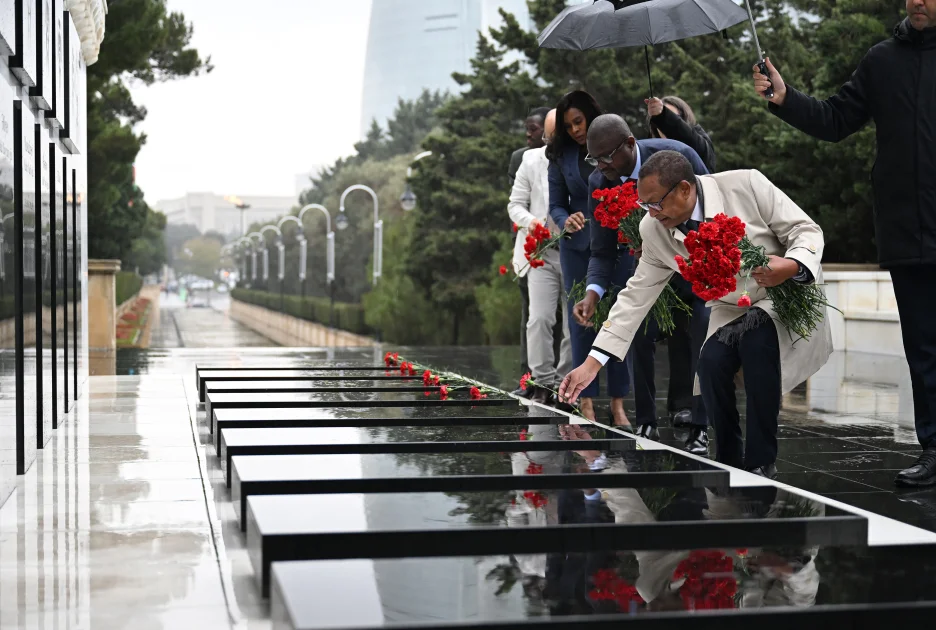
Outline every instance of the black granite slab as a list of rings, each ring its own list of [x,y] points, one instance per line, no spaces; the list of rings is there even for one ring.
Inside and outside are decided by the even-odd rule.
[[[604,486],[622,488],[728,486],[729,471],[700,461],[662,450],[643,451],[633,450],[633,440],[588,440],[557,442],[567,448],[557,451],[526,451],[526,442],[518,442],[513,452],[504,447],[496,452],[458,452],[320,455],[262,455],[233,457],[231,463],[231,497],[244,529],[246,525],[246,503],[250,495],[419,492],[532,490],[579,488],[600,482]]]
[[[826,545],[864,545],[867,541],[867,520],[774,486],[735,489],[677,488],[661,486],[649,488],[613,488],[475,493],[464,491],[433,493],[253,496],[248,501],[247,549],[264,596],[268,594],[270,564],[277,561],[455,556],[590,553],[627,547],[632,550],[774,547],[778,548]]]
[[[244,370],[204,370],[198,373],[199,402],[204,402],[205,390],[206,383],[214,381],[258,381],[265,380],[288,381],[301,381],[313,379],[319,381],[352,381],[357,380],[421,382],[421,376],[404,376],[397,371],[368,369],[362,370],[272,369],[246,369]]]
[[[480,452],[568,450],[567,432],[554,425],[532,425],[526,428],[513,425],[490,426],[463,426],[329,427],[265,428],[224,429],[220,430],[220,447],[217,453],[230,488],[231,457],[243,455],[275,455],[314,454]],[[589,444],[589,448],[610,449],[631,450],[636,448],[636,442],[598,428],[583,426],[580,430],[590,437],[599,440],[604,439],[601,444]]]
[[[201,379],[201,372],[235,372],[260,370],[265,371],[293,371],[303,369],[312,369],[323,372],[327,371],[350,372],[358,371],[369,372],[383,372],[388,368],[383,364],[377,365],[372,363],[368,364],[363,363],[357,364],[347,362],[329,363],[325,361],[314,361],[310,360],[296,361],[291,364],[272,364],[268,360],[252,364],[233,366],[224,366],[213,364],[204,365],[196,364],[195,368],[196,388],[200,391],[202,386]]]
[[[936,549],[931,545],[902,547],[751,547],[742,558],[736,548],[705,550],[732,567],[716,575],[700,574],[708,594],[719,580],[733,598],[700,597],[679,589],[676,566],[693,552],[686,550],[618,550],[606,552],[428,558],[331,560],[278,562],[272,568],[271,614],[276,627],[327,630],[367,630],[408,627],[438,630],[453,628],[679,628],[731,630],[810,628],[884,628],[892,626],[929,627],[936,612],[936,594],[926,586],[935,581]],[[616,588],[623,594],[619,599],[608,593]]]
[[[226,428],[321,427],[369,427],[414,426],[436,427],[457,425],[476,426],[514,424],[518,433],[529,425],[551,425],[568,423],[569,417],[540,408],[522,405],[512,406],[492,406],[476,409],[460,406],[404,407],[265,408],[224,408],[215,410],[207,417],[217,451],[220,452],[220,432]]]
[[[206,395],[228,393],[283,393],[328,392],[334,393],[347,392],[408,392],[422,395],[427,392],[438,393],[440,386],[425,386],[421,380],[413,379],[406,381],[380,381],[372,379],[364,380],[318,380],[314,379],[292,380],[256,380],[234,381],[223,380],[209,381],[205,383]]]
[[[210,391],[206,394],[205,407],[207,417],[211,417],[215,410],[226,408],[256,408],[277,407],[324,408],[347,407],[403,407],[426,406],[477,407],[507,406],[516,408],[520,406],[519,400],[512,397],[490,397],[479,400],[470,400],[467,390],[457,390],[450,395],[447,400],[441,400],[438,394],[427,396],[422,389],[412,392],[345,391],[341,392],[247,393],[242,394],[226,393],[214,393]]]

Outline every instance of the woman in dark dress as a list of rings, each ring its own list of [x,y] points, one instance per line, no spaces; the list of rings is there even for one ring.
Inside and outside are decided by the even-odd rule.
[[[571,233],[570,238],[560,241],[560,260],[566,294],[570,293],[573,285],[586,279],[590,250],[590,229],[586,219],[590,219],[588,177],[595,169],[584,160],[587,155],[586,139],[589,125],[602,111],[593,97],[585,91],[574,91],[565,95],[556,106],[556,130],[546,154],[550,161],[548,173],[549,191],[549,214],[559,227]],[[630,382],[627,362],[609,362],[607,367],[608,381],[608,394],[612,400],[611,408],[613,423],[620,426],[629,425],[623,404],[624,397],[628,394]],[[591,328],[578,325],[572,314],[574,303],[571,299],[567,305],[574,365],[581,365],[587,357],[597,333]],[[599,383],[597,378],[581,394],[581,411],[587,418],[596,419],[592,399],[599,393]],[[623,287],[632,271],[631,266],[618,264],[613,283]]]
[[[653,137],[670,139],[684,143],[696,151],[710,173],[716,172],[715,166],[716,162],[715,153],[712,141],[704,129],[699,125],[691,108],[684,100],[675,96],[666,96],[661,99],[653,98],[646,100],[649,126]]]

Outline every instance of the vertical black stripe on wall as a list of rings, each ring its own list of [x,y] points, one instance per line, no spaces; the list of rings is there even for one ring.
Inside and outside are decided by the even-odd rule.
[[[58,429],[58,378],[59,374],[58,355],[58,343],[57,308],[59,303],[58,294],[58,254],[56,230],[57,221],[56,212],[56,180],[55,176],[56,162],[56,146],[54,142],[49,142],[49,162],[50,170],[49,174],[50,234],[49,242],[50,252],[50,292],[51,338],[50,359],[52,363],[51,397],[52,429]],[[53,62],[53,95],[54,93],[54,64]]]
[[[74,358],[73,371],[73,392],[74,400],[77,401],[78,395],[78,347],[79,343],[78,328],[78,317],[77,310],[80,293],[78,279],[78,269],[81,260],[78,248],[78,241],[77,236],[78,232],[77,211],[78,203],[77,199],[76,170],[72,168],[72,220],[73,228],[72,232],[73,240],[73,288],[76,310],[73,314],[72,322],[73,326],[73,354]]]
[[[15,354],[14,368],[15,372],[15,406],[17,433],[16,438],[16,475],[25,474],[25,388],[24,384],[25,374],[24,349],[24,317],[23,286],[24,280],[23,253],[23,166],[17,161],[14,169],[14,266]],[[23,117],[22,110],[25,104],[21,101],[14,101],[14,144],[22,160],[23,134]]]
[[[43,300],[41,275],[42,271],[42,202],[41,198],[42,184],[42,176],[41,123],[34,125],[35,188],[37,201],[35,210],[34,233],[35,244],[34,251],[35,279],[34,283],[35,303],[35,311],[33,315],[35,322],[36,381],[36,425],[37,449],[42,449],[44,444],[44,383],[42,309]]]
[[[69,385],[69,313],[69,289],[68,242],[68,206],[69,182],[67,164],[67,158],[63,156],[62,161],[63,174],[62,215],[63,234],[62,243],[63,250],[62,254],[63,260],[63,327],[64,331],[63,340],[63,361],[64,365],[63,384],[63,397],[65,408],[62,412],[66,413],[70,410]]]

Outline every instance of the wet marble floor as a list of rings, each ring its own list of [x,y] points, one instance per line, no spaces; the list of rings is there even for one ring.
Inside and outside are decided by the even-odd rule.
[[[182,348],[119,353],[116,375],[91,377],[78,404],[0,509],[0,628],[270,628],[269,604],[260,594],[237,516],[195,391],[194,364],[245,366],[336,360],[335,351],[256,348],[226,349]],[[878,514],[929,530],[924,532],[887,519],[869,519],[871,544],[936,543],[936,504],[936,492],[897,492],[890,482],[895,471],[911,462],[917,450],[908,421],[907,380],[902,380],[900,363],[883,357],[837,355],[809,386],[787,398],[781,420],[779,481]],[[420,349],[412,353],[422,361],[508,388],[515,382],[516,349],[508,348]],[[342,351],[342,359],[380,363],[382,348]],[[680,435],[663,421],[663,443],[643,443],[648,450],[679,444]],[[756,485],[759,480],[739,471],[732,471],[732,485]],[[660,366],[657,389],[665,395],[665,365]]]

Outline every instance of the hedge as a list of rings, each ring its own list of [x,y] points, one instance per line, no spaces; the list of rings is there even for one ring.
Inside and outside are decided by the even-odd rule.
[[[131,271],[121,271],[116,274],[115,280],[116,306],[119,306],[139,292],[143,284],[143,280],[141,276]]]
[[[280,293],[237,288],[232,290],[231,297],[237,300],[328,326],[360,335],[370,335],[372,331],[365,322],[364,309],[362,304],[335,302],[334,307],[334,325],[330,321],[331,304],[329,299],[317,297],[304,297],[293,295],[283,295],[282,302]]]

